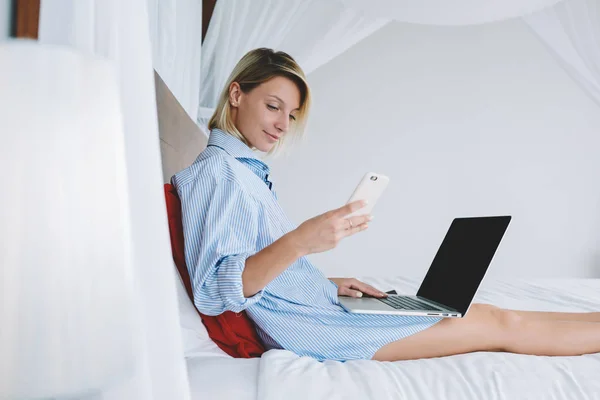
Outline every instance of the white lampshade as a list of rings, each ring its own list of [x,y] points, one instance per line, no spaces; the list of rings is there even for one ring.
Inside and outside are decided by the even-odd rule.
[[[122,120],[116,74],[109,62],[85,56],[66,48],[16,40],[0,43],[0,393],[0,399],[80,398],[116,384],[132,375],[135,362],[132,275],[130,256],[130,234]]]

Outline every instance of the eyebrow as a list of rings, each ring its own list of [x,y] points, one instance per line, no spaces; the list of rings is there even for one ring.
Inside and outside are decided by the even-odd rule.
[[[280,103],[285,104],[286,104],[281,98],[275,95],[267,95],[274,98],[278,100]],[[293,111],[300,110],[300,108],[295,108],[297,109],[291,110]]]

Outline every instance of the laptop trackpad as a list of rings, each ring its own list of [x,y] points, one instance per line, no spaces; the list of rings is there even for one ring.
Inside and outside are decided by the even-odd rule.
[[[374,298],[359,298],[343,296],[338,297],[340,303],[346,308],[353,311],[391,311],[395,310],[395,309],[378,300]]]

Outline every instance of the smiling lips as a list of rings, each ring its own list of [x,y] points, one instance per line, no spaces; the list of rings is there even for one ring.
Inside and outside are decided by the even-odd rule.
[[[278,141],[279,139],[279,137],[275,136],[270,134],[265,131],[262,131],[273,141]]]

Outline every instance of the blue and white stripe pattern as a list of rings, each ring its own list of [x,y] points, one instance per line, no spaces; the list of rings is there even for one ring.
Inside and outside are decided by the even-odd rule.
[[[309,356],[319,360],[331,360],[370,359],[379,348],[386,344],[418,332],[435,324],[440,319],[425,317],[356,314],[347,313],[339,306],[336,285],[325,277],[306,257],[300,258],[259,292],[246,299],[243,294],[241,275],[247,258],[256,253],[296,227],[287,217],[280,206],[268,180],[269,166],[259,159],[251,149],[238,139],[216,128],[211,133],[207,147],[191,166],[175,175],[171,180],[181,198],[186,260],[192,282],[195,306],[204,314],[217,315],[227,310],[237,312],[244,310],[255,323],[266,348],[284,348],[302,356]]]

